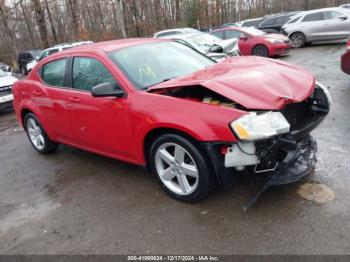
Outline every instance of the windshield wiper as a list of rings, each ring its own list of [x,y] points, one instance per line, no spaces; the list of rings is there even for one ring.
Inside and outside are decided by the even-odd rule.
[[[141,88],[141,90],[147,90],[151,87],[157,85],[171,80],[175,78],[177,78],[177,76],[172,77],[166,78],[161,81],[151,85]]]

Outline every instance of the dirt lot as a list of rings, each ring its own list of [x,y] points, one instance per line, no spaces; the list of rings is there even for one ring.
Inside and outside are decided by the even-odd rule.
[[[319,159],[316,174],[299,183],[272,189],[265,193],[251,210],[243,213],[242,206],[256,190],[256,181],[251,178],[242,178],[232,189],[225,191],[217,190],[203,203],[194,205],[184,204],[171,199],[158,186],[150,173],[138,167],[67,147],[61,147],[56,154],[48,156],[39,155],[33,150],[24,133],[18,127],[13,113],[0,114],[0,253],[5,254],[200,254],[350,254],[350,153],[350,75],[343,74],[339,68],[340,55],[344,52],[344,45],[324,45],[295,50],[282,60],[302,65],[311,71],[320,81],[329,86],[334,102],[331,114],[314,134],[319,144]]]

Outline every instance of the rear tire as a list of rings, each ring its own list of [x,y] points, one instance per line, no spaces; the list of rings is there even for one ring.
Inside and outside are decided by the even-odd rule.
[[[59,144],[56,143],[50,140],[42,126],[37,118],[34,114],[30,113],[29,113],[25,116],[24,121],[24,127],[28,137],[32,145],[39,153],[43,154],[47,154],[55,152],[59,145]]]
[[[306,38],[304,34],[300,32],[295,32],[297,33],[293,33],[290,37],[290,39],[292,43],[292,47],[295,48],[300,48],[305,46],[306,42]]]
[[[269,53],[268,48],[263,45],[258,45],[253,48],[252,55],[264,57],[269,57]]]
[[[155,140],[150,148],[149,161],[152,172],[156,175],[157,181],[168,195],[177,200],[191,203],[195,203],[204,199],[216,185],[216,181],[213,169],[211,163],[203,150],[195,142],[176,134],[164,134]]]

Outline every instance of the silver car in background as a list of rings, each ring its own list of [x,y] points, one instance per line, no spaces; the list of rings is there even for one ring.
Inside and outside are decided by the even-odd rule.
[[[229,56],[239,56],[240,54],[238,46],[237,39],[223,40],[217,37],[207,33],[199,32],[198,33],[184,34],[179,34],[161,37],[162,38],[170,39],[185,45],[217,61],[220,61],[224,59]]]
[[[293,47],[301,47],[312,42],[329,41],[347,39],[350,35],[350,12],[344,8],[324,8],[326,9],[321,9],[304,12],[293,17],[282,28],[282,33],[286,35],[291,39]]]

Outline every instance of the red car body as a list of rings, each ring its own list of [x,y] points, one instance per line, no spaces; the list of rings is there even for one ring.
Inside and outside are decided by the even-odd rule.
[[[168,40],[150,39],[129,39],[117,41],[103,42],[71,49],[48,57],[38,63],[25,80],[18,81],[13,88],[14,98],[14,106],[18,121],[26,129],[24,120],[29,113],[35,115],[51,141],[69,145],[106,156],[141,165],[148,165],[150,143],[164,133],[176,133],[200,144],[207,153],[220,183],[224,183],[226,175],[231,175],[233,169],[225,168],[224,159],[229,152],[228,147],[240,141],[230,127],[230,123],[254,111],[286,111],[286,117],[293,121],[299,105],[302,113],[311,96],[321,96],[320,101],[326,98],[317,86],[313,76],[302,68],[279,61],[255,57],[234,57],[200,70],[192,74],[179,77],[153,86],[146,90],[139,90],[116,64],[112,62],[108,54],[113,51],[134,46],[168,42]],[[76,90],[70,86],[59,88],[47,85],[41,77],[41,69],[50,62],[65,58],[73,61],[77,57],[95,58],[106,68],[119,83],[125,94],[121,97],[94,97],[91,92]],[[202,89],[233,101],[238,106],[230,107],[206,103],[195,97],[173,95],[177,90],[186,90],[190,94]],[[311,118],[306,129],[294,130],[292,136],[298,134],[308,137],[309,132],[319,124],[327,114],[328,103],[324,101],[324,110],[322,114],[316,114]],[[307,173],[303,170],[302,175]]]
[[[350,38],[347,43],[347,49],[346,53],[342,55],[341,62],[341,67],[343,71],[344,72],[348,74],[350,74]]]
[[[223,39],[229,39],[234,33],[238,40],[238,44],[241,54],[245,56],[253,55],[253,50],[258,46],[263,46],[267,48],[268,52],[267,56],[271,57],[283,55],[288,54],[291,48],[291,43],[289,39],[285,36],[281,34],[271,34],[255,35],[251,33],[249,28],[239,27],[229,27],[215,30],[210,33]]]

